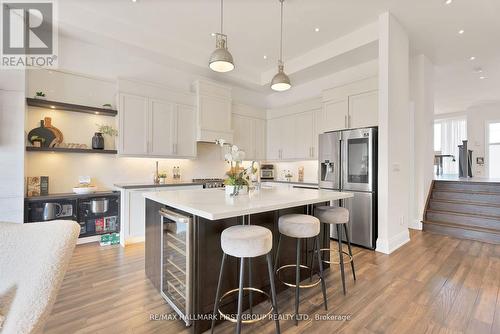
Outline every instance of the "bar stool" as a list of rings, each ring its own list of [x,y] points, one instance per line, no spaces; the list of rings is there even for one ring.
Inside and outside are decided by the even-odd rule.
[[[300,268],[310,269],[308,266],[300,264],[301,252],[301,240],[303,239],[315,237],[316,246],[319,250],[320,244],[319,239],[320,227],[320,223],[319,219],[313,216],[301,214],[288,214],[280,217],[278,222],[280,234],[277,249],[274,268],[277,277],[281,282],[287,286],[295,288],[295,325],[298,325],[299,303],[299,294],[300,288],[310,288],[316,286],[321,281],[325,311],[327,308],[326,287],[323,276],[323,269],[322,264],[321,255],[319,252],[318,260],[319,270],[320,268],[319,279],[314,283],[300,285]],[[296,263],[286,265],[276,268],[279,256],[282,235],[296,239]],[[295,267],[295,284],[289,283],[281,280],[279,274],[283,269]]]
[[[342,207],[323,206],[315,208],[315,215],[322,223],[335,225],[337,229],[338,249],[339,261],[323,261],[330,264],[340,264],[342,283],[344,296],[346,293],[344,267],[344,255],[348,256],[348,261],[345,263],[351,263],[352,272],[354,281],[356,281],[355,269],[354,264],[350,240],[348,231],[349,215],[349,210]],[[343,250],[342,245],[342,225],[345,232],[347,244],[348,244],[348,253]],[[319,253],[325,251],[331,252],[336,251],[329,248],[320,249]]]
[[[264,227],[255,225],[238,225],[224,229],[221,235],[221,245],[223,252],[215,300],[211,329],[213,334],[217,310],[223,319],[236,323],[236,333],[240,334],[242,323],[252,323],[265,318],[272,312],[275,319],[276,329],[276,333],[280,334],[276,294],[272,266],[271,249],[272,251],[272,232],[268,229]],[[259,289],[251,287],[244,287],[245,267],[245,259],[266,255],[271,291],[271,308],[267,314],[256,320],[254,319],[242,320],[243,291],[255,292],[265,294],[269,300],[269,294]],[[219,299],[224,267],[227,255],[240,258],[239,288],[231,290],[225,293]],[[225,314],[219,309],[219,305],[222,300],[238,291],[238,307],[236,320]]]

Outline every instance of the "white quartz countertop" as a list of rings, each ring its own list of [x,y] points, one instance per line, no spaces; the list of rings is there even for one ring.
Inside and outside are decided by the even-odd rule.
[[[258,191],[252,191],[247,194],[242,193],[235,197],[226,196],[224,189],[209,189],[161,191],[148,193],[144,193],[144,197],[173,208],[201,217],[211,220],[215,220],[282,209],[329,201],[333,201],[353,197],[352,193],[324,190],[296,188],[287,188],[274,187],[270,188],[263,188]]]

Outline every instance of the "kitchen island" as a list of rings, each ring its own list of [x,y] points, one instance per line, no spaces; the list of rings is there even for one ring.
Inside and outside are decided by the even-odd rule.
[[[353,197],[351,193],[326,190],[268,187],[231,197],[226,195],[224,189],[207,189],[185,190],[145,193],[146,205],[145,269],[148,277],[156,288],[177,312],[186,316],[183,320],[192,327],[192,333],[201,333],[210,327],[209,316],[212,312],[222,255],[220,244],[220,235],[225,228],[240,224],[248,224],[264,226],[273,232],[273,255],[279,237],[278,218],[283,215],[292,213],[313,214],[314,206],[327,205],[332,201]],[[253,287],[268,291],[269,285],[265,257],[252,259],[252,269],[245,281],[246,286],[250,280]],[[224,278],[221,291],[228,291],[238,286],[238,259],[230,257],[224,269]],[[290,238],[282,238],[279,264],[295,264],[295,240]],[[313,240],[304,240],[302,247],[302,263],[310,263],[312,259]],[[227,299],[220,307],[224,312],[233,313],[236,308],[237,295]],[[322,224],[320,235],[321,248],[329,247],[329,225]],[[282,278],[287,281],[293,281],[294,271],[283,272]],[[264,300],[257,295],[252,300],[253,306]],[[249,307],[249,298],[245,298],[244,309]],[[281,291],[286,287],[279,283],[276,288]]]

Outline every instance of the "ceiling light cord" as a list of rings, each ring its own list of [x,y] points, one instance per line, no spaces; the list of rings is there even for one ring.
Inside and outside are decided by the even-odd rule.
[[[223,0],[221,0],[220,11],[221,18],[220,33],[223,34]]]
[[[283,62],[283,4],[284,0],[280,0],[281,5],[280,12],[280,54],[279,63],[282,64]]]

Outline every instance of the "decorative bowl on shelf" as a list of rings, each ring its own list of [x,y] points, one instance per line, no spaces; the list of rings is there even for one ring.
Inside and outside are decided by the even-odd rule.
[[[81,187],[75,187],[73,188],[73,192],[77,194],[87,194],[94,193],[96,192],[98,188],[95,186],[87,186],[83,187],[79,186]]]

